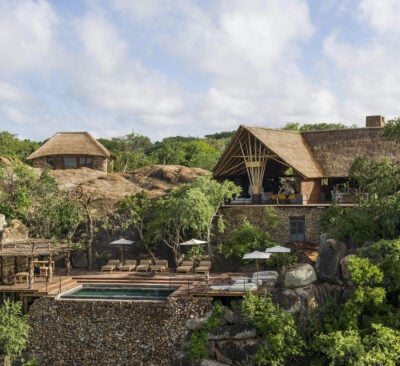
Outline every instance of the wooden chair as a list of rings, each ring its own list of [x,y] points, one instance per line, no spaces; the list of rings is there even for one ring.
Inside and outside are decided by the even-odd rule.
[[[150,270],[153,271],[158,271],[163,272],[167,270],[168,268],[168,261],[166,260],[156,260],[155,263],[150,265]]]
[[[127,259],[124,264],[120,267],[120,271],[132,271],[136,268],[137,264],[137,260],[132,260],[134,259],[129,260]]]
[[[198,267],[195,268],[195,274],[200,273],[205,273],[210,272],[211,268],[211,261],[207,260],[201,260]]]
[[[117,270],[119,267],[120,261],[115,259],[111,259],[113,260],[109,260],[105,266],[104,264],[101,268],[101,271],[110,272]]]
[[[185,260],[176,268],[176,272],[183,272],[188,273],[192,271],[193,269],[193,260]]]
[[[136,266],[135,271],[143,271],[147,272],[150,268],[151,262],[152,264],[151,260],[142,260],[139,262],[141,263]]]

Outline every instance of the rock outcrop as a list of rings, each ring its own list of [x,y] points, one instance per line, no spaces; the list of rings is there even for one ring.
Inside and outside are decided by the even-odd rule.
[[[300,264],[293,266],[289,268],[285,271],[284,280],[284,286],[287,288],[298,288],[307,286],[316,281],[317,277],[314,269],[312,265],[305,263],[300,263]]]
[[[341,242],[334,239],[328,239],[324,233],[321,237],[319,246],[318,251],[318,256],[315,268],[318,278],[324,281],[341,284],[342,283],[340,262],[344,256],[345,257],[347,248],[346,248],[345,244]]]

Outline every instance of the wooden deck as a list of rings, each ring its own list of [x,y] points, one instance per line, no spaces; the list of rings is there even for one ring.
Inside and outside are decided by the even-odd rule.
[[[125,272],[75,271],[70,276],[62,275],[55,275],[48,281],[44,278],[37,278],[30,289],[27,282],[9,285],[0,285],[0,293],[16,293],[23,297],[27,297],[56,296],[61,293],[72,289],[82,284],[118,284],[179,286],[179,289],[172,296],[210,296],[214,297],[227,296],[232,297],[243,296],[244,292],[232,292],[211,290],[209,285],[218,284],[227,284],[232,277],[242,276],[244,274],[238,273],[211,273],[207,284],[203,274],[189,274],[169,272],[154,273],[148,272]]]

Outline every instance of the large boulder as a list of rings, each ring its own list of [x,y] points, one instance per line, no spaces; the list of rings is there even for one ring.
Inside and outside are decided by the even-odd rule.
[[[259,346],[259,340],[255,338],[240,341],[230,340],[218,341],[216,345],[216,356],[218,360],[226,364],[243,365],[249,365],[251,358],[256,352]]]
[[[337,241],[334,239],[327,239],[326,234],[321,235],[320,243],[318,249],[318,256],[315,268],[317,275],[321,280],[333,283],[342,284],[341,275],[340,261],[346,254],[347,249],[344,243]]]
[[[85,250],[77,250],[71,253],[71,262],[73,267],[76,268],[87,268],[88,266],[87,254]]]
[[[317,280],[317,277],[314,268],[310,264],[302,263],[295,266],[288,268],[285,273],[284,278],[284,286],[287,288],[295,288],[304,287],[309,285]]]
[[[279,305],[286,313],[293,314],[298,313],[303,310],[302,309],[302,304],[301,299],[296,293],[293,289],[281,289],[279,290],[274,292],[273,295],[273,301]]]
[[[29,233],[27,228],[21,221],[17,219],[14,219],[10,221],[9,226],[5,228],[2,234],[2,242],[4,243],[8,243],[18,241],[27,241],[29,237]]]

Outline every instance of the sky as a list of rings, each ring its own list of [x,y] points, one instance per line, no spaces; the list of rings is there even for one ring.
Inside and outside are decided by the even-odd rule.
[[[218,132],[235,130],[242,124],[273,128],[280,128],[289,122],[310,123],[328,122],[364,126],[366,115],[384,115],[386,120],[400,116],[400,0],[118,0],[0,0],[0,129],[34,141],[43,141],[59,131],[87,131],[97,138],[108,138],[124,136],[132,132],[149,137],[155,142],[169,136],[188,136],[199,137]]]

